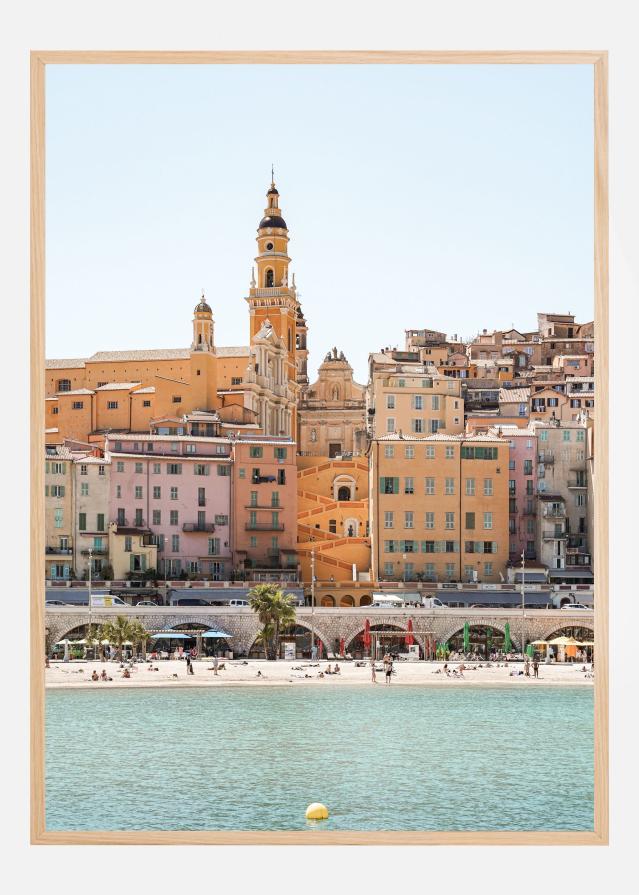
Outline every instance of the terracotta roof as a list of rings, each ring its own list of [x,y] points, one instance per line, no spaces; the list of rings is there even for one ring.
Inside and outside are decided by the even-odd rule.
[[[154,386],[148,386],[146,387],[133,390],[133,394],[148,394],[155,393],[156,390]]]
[[[150,349],[119,351],[109,351],[97,352],[87,359],[87,362],[122,361],[145,360],[158,360],[187,359],[190,354],[189,350],[184,348],[178,349]]]
[[[62,369],[83,368],[86,363],[86,359],[82,358],[74,358],[70,359],[47,359],[45,362],[45,369]]]
[[[427,443],[434,442],[457,442],[461,443],[472,442],[493,442],[504,443],[504,439],[493,435],[444,435],[439,433],[427,436],[407,435],[400,436],[397,432],[378,437],[376,440],[382,442],[392,441],[405,442],[423,442]]]
[[[229,347],[216,347],[215,352],[218,357],[231,357],[236,356],[238,357],[249,356],[249,346],[231,346]]]
[[[511,389],[501,388],[499,391],[499,399],[500,403],[523,403],[528,401],[530,397],[530,388],[515,388]]]
[[[141,385],[139,381],[137,382],[114,382],[108,383],[96,389],[96,391],[111,391],[124,390],[129,391]]]
[[[82,388],[74,390],[57,392],[55,397],[70,395],[89,395],[94,394],[93,390],[85,388]]]

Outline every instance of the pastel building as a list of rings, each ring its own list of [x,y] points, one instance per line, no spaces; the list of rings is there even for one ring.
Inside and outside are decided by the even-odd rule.
[[[109,531],[110,461],[97,452],[76,456],[73,463],[74,519],[75,570],[78,578],[88,577],[89,564],[93,577],[101,577],[109,567]]]
[[[155,567],[160,578],[179,578],[183,573],[219,579],[229,578],[232,553],[230,544],[231,474],[230,444],[228,439],[189,436],[117,434],[106,436],[106,453],[111,462],[109,502],[110,540],[114,577],[121,578],[128,572],[138,573]]]
[[[74,546],[73,535],[73,455],[66,446],[47,446],[45,450],[45,577],[49,579],[70,579],[74,574],[73,561]]]
[[[257,580],[273,577],[297,577],[298,564],[297,553],[297,488],[296,443],[290,438],[261,437],[231,438],[232,480],[232,524],[230,532],[234,568],[250,579]]]
[[[520,428],[516,426],[503,426],[499,425],[488,431],[492,434],[502,436],[509,442],[508,484],[509,488],[509,562],[516,564],[521,562],[522,552],[527,562],[537,560],[536,546],[537,502],[537,436],[534,428]]]

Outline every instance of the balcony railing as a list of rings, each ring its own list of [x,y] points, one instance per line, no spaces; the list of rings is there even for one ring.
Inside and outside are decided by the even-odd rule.
[[[565,512],[565,508],[560,509],[552,510],[546,508],[543,513],[544,518],[561,518],[565,517],[566,513]]]
[[[543,464],[550,465],[554,464],[554,453],[550,451],[546,451],[538,454],[538,462]]]
[[[544,540],[563,540],[567,538],[567,532],[563,531],[561,532],[557,532],[554,530],[543,530],[542,536]]]
[[[215,531],[215,525],[212,523],[199,523],[183,523],[182,528],[183,532],[206,532],[210,533]]]
[[[66,555],[64,556],[72,555],[73,551],[72,548],[63,548],[47,546],[45,549],[45,553],[48,555]]]
[[[284,524],[280,523],[258,522],[249,522],[245,524],[245,530],[250,531],[284,531]]]
[[[84,556],[87,556],[91,554],[93,556],[104,556],[108,555],[108,548],[103,547],[101,548],[90,548],[82,549],[80,553]]]
[[[570,489],[587,489],[587,482],[584,480],[569,480],[566,486]]]
[[[276,482],[277,478],[275,475],[267,475],[263,476],[252,476],[251,480],[253,484],[267,483],[269,482],[273,483]]]

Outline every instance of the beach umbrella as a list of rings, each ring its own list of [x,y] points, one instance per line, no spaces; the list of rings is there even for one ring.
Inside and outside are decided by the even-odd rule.
[[[363,635],[363,645],[365,650],[369,650],[371,643],[370,622],[367,618],[365,621],[365,627]]]
[[[531,659],[534,655],[534,648],[532,644],[533,643],[529,643],[526,648],[526,653]]]
[[[463,651],[467,654],[470,650],[470,626],[467,620],[464,625],[463,632]]]
[[[322,658],[323,650],[323,642],[320,640],[318,640],[318,655],[320,659]]]
[[[504,627],[504,641],[503,652],[507,653],[511,652],[512,648],[512,643],[510,633],[510,627],[507,621]]]
[[[342,637],[340,640],[339,648],[339,652],[341,657],[344,657],[345,647],[345,639]]]
[[[412,633],[413,629],[413,624],[412,619],[409,618],[408,622],[407,627],[408,632],[405,637],[405,645],[410,646],[414,644],[414,638]]]

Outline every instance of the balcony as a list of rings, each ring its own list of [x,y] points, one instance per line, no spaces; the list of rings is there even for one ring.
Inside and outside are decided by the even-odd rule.
[[[63,548],[47,546],[45,549],[45,554],[49,555],[68,556],[73,554],[72,548]]]
[[[259,476],[252,476],[251,480],[253,484],[272,483],[276,482],[277,478],[275,475],[263,475]]]
[[[550,465],[554,465],[554,453],[551,451],[546,451],[538,454],[538,462],[541,464]]]
[[[93,556],[108,556],[108,548],[104,547],[99,548],[88,548],[80,550],[83,556],[89,556],[90,554]]]
[[[545,509],[543,513],[543,518],[564,518],[566,514],[565,512],[565,508],[557,509],[553,510],[549,509]]]
[[[567,483],[567,487],[570,489],[587,489],[587,481],[580,479],[570,480]]]
[[[283,505],[279,503],[270,503],[262,504],[250,502],[252,503],[245,505],[245,509],[256,510],[279,510],[283,509]]]
[[[245,524],[245,531],[284,531],[284,524],[280,523],[264,522],[249,522]]]
[[[211,533],[215,531],[215,525],[212,523],[200,523],[197,522],[193,523],[183,523],[182,528],[182,532],[204,532]]]
[[[590,552],[586,546],[566,546],[566,554],[573,556],[590,556]]]
[[[567,537],[567,531],[557,532],[554,530],[543,530],[542,534],[543,540],[565,540]]]

